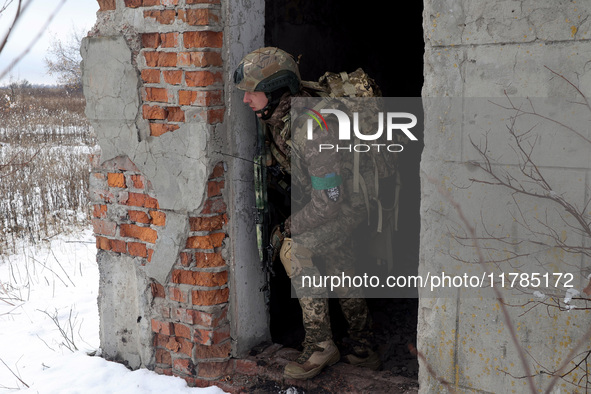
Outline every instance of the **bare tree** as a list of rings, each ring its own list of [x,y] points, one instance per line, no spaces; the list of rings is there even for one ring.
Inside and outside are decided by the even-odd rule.
[[[51,43],[48,53],[44,60],[48,74],[58,77],[58,81],[70,90],[78,90],[82,88],[81,77],[81,72],[80,63],[82,59],[79,50],[83,36],[83,31],[72,30],[68,39],[65,42],[55,37]]]

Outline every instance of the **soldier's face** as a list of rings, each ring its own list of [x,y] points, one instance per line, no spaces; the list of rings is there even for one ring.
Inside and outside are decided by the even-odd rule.
[[[249,105],[253,111],[257,111],[262,109],[266,106],[268,102],[268,98],[264,92],[250,92],[246,91],[244,95],[243,102]],[[261,116],[260,112],[257,116]]]

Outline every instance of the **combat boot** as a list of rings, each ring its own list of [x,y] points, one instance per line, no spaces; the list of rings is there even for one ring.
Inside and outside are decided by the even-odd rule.
[[[372,370],[378,370],[381,365],[381,361],[379,355],[373,350],[368,341],[362,340],[357,342],[346,337],[345,342],[349,344],[349,351],[343,358],[344,361],[355,366],[368,368]]]
[[[296,379],[309,379],[317,375],[326,367],[334,364],[340,360],[340,353],[333,341],[330,339],[319,343],[311,345],[307,345],[302,353],[296,361],[289,362],[286,366],[284,372],[285,377]]]

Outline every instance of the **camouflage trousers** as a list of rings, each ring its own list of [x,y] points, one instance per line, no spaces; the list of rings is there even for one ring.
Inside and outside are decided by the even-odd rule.
[[[325,268],[324,275],[320,273],[318,267],[311,262],[302,266],[302,272],[291,279],[292,285],[298,298],[302,310],[305,333],[304,346],[324,341],[332,338],[328,302],[328,288],[324,286],[311,286],[303,284],[303,277],[318,278],[331,276],[354,275],[355,256],[351,234],[354,228],[362,221],[366,214],[363,210],[348,210],[336,220],[328,223],[313,231],[297,236],[293,238],[293,247],[296,254],[299,247],[303,247],[311,252],[315,263],[322,262]],[[334,295],[338,297],[340,306],[348,325],[348,334],[350,338],[357,341],[369,339],[371,335],[370,328],[370,317],[367,305],[361,288],[341,286],[334,288]]]

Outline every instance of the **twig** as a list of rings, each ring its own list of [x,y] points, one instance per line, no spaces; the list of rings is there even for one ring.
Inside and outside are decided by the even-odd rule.
[[[10,372],[24,385],[28,388],[31,387],[21,379],[0,357],[0,362],[2,362]]]

